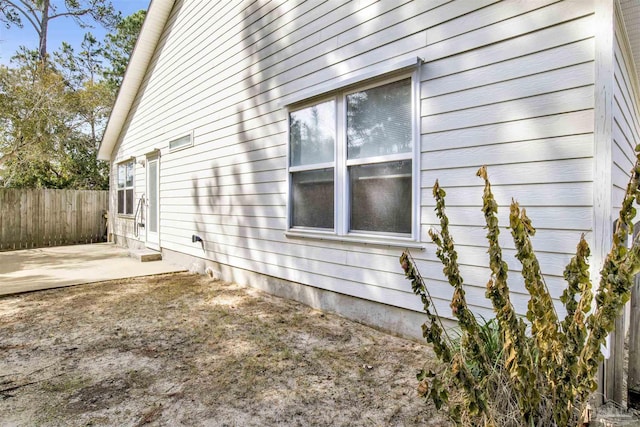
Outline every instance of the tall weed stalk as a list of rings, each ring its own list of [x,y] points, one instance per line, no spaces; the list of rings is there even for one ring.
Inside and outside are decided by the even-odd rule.
[[[418,375],[420,393],[440,408],[446,408],[451,419],[458,425],[513,426],[568,426],[581,424],[586,403],[597,387],[596,374],[603,357],[600,349],[625,304],[629,299],[633,276],[640,270],[640,245],[635,243],[627,250],[625,234],[634,228],[632,222],[636,214],[634,203],[640,203],[640,145],[636,149],[636,161],[619,215],[611,249],[599,274],[599,287],[595,294],[595,308],[588,262],[590,251],[583,234],[578,242],[575,255],[564,270],[567,286],[560,299],[566,313],[562,319],[558,315],[531,242],[535,229],[525,210],[515,201],[511,201],[509,225],[526,288],[530,296],[525,319],[517,314],[510,299],[507,264],[503,258],[499,241],[498,208],[485,167],[480,168],[477,174],[484,182],[483,207],[487,233],[490,276],[486,286],[486,297],[492,302],[495,318],[487,322],[476,317],[468,307],[454,243],[449,231],[449,221],[445,211],[445,192],[436,180],[433,191],[440,228],[429,232],[445,275],[454,290],[450,306],[459,326],[460,337],[451,338],[442,324],[425,283],[409,251],[403,252],[400,261],[407,278],[411,281],[413,292],[420,296],[427,316],[422,335],[434,346],[436,355],[443,362],[439,371],[421,371]]]

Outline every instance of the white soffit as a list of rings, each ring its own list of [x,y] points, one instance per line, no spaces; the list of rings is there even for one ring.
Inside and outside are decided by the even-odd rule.
[[[112,152],[117,142],[132,105],[144,78],[148,67],[174,4],[174,0],[151,0],[148,12],[128,64],[122,84],[119,91],[99,148],[98,159],[103,160],[110,160]]]

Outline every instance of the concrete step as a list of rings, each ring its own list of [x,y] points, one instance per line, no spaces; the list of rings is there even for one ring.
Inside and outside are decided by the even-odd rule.
[[[162,260],[162,256],[161,252],[149,249],[140,249],[136,250],[132,249],[129,252],[129,256],[142,262],[146,262],[157,261]]]

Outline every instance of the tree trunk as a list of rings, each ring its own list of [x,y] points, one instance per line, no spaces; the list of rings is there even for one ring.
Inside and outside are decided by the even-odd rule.
[[[48,27],[50,4],[50,0],[43,0],[42,7],[41,23],[39,37],[39,56],[40,60],[44,62],[47,61],[47,39]]]

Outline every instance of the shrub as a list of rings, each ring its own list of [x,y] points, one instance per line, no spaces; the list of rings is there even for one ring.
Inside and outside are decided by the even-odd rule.
[[[436,254],[443,265],[443,271],[453,289],[451,305],[452,313],[458,321],[461,336],[452,340],[438,317],[427,287],[408,250],[401,255],[400,262],[415,294],[421,298],[427,317],[422,334],[432,345],[437,356],[443,363],[437,372],[422,370],[418,375],[418,391],[427,399],[431,399],[438,408],[446,408],[452,421],[459,425],[540,426],[566,426],[580,423],[584,408],[591,394],[597,388],[596,377],[598,367],[603,359],[600,349],[624,305],[629,299],[633,276],[640,266],[640,249],[635,243],[629,251],[624,242],[635,215],[634,201],[640,201],[640,145],[636,150],[636,161],[614,233],[612,247],[600,272],[600,284],[595,296],[595,310],[591,306],[594,299],[587,260],[590,254],[588,244],[582,235],[577,245],[576,253],[565,269],[564,277],[568,284],[560,300],[567,311],[563,319],[557,315],[530,239],[536,232],[525,211],[513,200],[511,204],[509,225],[520,263],[525,284],[530,296],[525,320],[516,313],[511,302],[508,282],[508,268],[498,241],[499,231],[496,204],[485,166],[476,174],[484,180],[483,209],[487,232],[490,275],[485,295],[491,302],[496,316],[488,322],[478,320],[468,307],[454,243],[448,228],[449,221],[445,212],[445,192],[436,181],[433,191],[441,231],[430,230],[429,234],[437,249]]]

